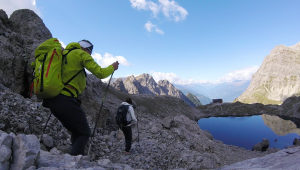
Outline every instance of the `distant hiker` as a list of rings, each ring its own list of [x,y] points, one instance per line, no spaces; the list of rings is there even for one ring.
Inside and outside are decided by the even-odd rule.
[[[72,148],[70,154],[75,156],[76,155],[85,155],[84,150],[87,143],[91,134],[90,128],[88,124],[86,116],[81,107],[81,101],[77,98],[80,93],[85,89],[86,83],[85,67],[88,70],[98,78],[101,79],[105,78],[112,74],[118,67],[119,63],[115,62],[109,66],[105,68],[101,68],[94,60],[91,55],[92,53],[93,47],[92,43],[86,40],[83,40],[78,42],[80,43],[73,42],[67,45],[67,46],[63,52],[64,59],[62,59],[63,64],[61,70],[62,70],[61,77],[62,81],[65,85],[58,95],[52,98],[43,100],[43,106],[48,107],[56,118],[63,124],[63,126],[71,132],[71,138]]]
[[[131,127],[132,123],[132,120],[136,122],[137,122],[136,116],[135,116],[133,107],[133,103],[132,99],[128,97],[126,100],[126,102],[122,102],[120,106],[118,108],[116,117],[116,121],[119,126],[120,129],[122,130],[125,137],[125,153],[130,153],[132,138],[132,131]]]

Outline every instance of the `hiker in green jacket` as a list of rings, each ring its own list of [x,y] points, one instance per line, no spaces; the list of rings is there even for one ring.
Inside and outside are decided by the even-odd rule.
[[[86,83],[86,74],[84,68],[88,70],[98,78],[101,79],[105,78],[112,74],[118,67],[119,63],[117,62],[112,63],[111,65],[105,68],[101,68],[94,60],[91,55],[93,48],[92,43],[86,40],[83,40],[78,43],[75,42],[68,44],[63,53],[64,54],[68,53],[67,57],[63,60],[64,63],[62,67],[62,81],[65,82],[71,79],[75,74],[80,73],[69,82],[67,86],[63,89],[59,95],[53,98],[48,99],[44,99],[43,105],[48,106],[55,117],[59,119],[63,126],[71,132],[71,139],[72,147],[70,155],[85,155],[84,150],[87,143],[91,134],[91,131],[88,124],[85,114],[81,108],[81,101],[77,98],[80,93],[85,89]]]

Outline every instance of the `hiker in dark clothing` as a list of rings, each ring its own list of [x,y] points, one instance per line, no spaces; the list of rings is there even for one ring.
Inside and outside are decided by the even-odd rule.
[[[87,143],[91,134],[91,131],[88,124],[85,114],[81,108],[81,101],[76,97],[85,89],[86,83],[86,78],[84,70],[84,67],[97,77],[101,79],[105,78],[112,74],[118,67],[119,63],[115,62],[111,65],[105,68],[101,68],[94,60],[91,55],[93,46],[88,40],[83,40],[78,43],[72,43],[68,44],[63,53],[64,54],[69,53],[66,60],[66,64],[63,64],[62,69],[62,81],[66,82],[72,78],[76,73],[80,73],[76,77],[71,80],[66,87],[62,90],[58,96],[48,99],[43,99],[43,106],[48,107],[56,118],[63,124],[63,126],[71,132],[71,137],[72,147],[70,155],[85,155],[84,150]],[[74,48],[78,49],[72,50]]]
[[[125,153],[130,153],[132,138],[132,131],[131,127],[132,123],[131,123],[127,125],[119,125],[120,129],[122,130],[125,137]],[[128,97],[126,100],[126,102],[122,102],[121,105],[129,105],[127,117],[126,115],[126,119],[131,121],[132,120],[136,122],[137,122],[136,115],[135,117],[133,106],[132,106],[133,104],[132,99]]]

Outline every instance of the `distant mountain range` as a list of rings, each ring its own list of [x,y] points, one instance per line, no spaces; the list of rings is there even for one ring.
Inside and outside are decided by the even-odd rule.
[[[186,103],[194,107],[199,105],[211,103],[213,98],[219,98],[223,99],[223,102],[231,102],[233,101],[246,90],[250,83],[250,81],[237,81],[229,83],[215,84],[193,84],[181,85],[173,84],[166,80],[160,80],[157,84],[151,75],[147,74],[143,74],[135,77],[133,75],[128,77],[123,77],[115,79],[115,78],[111,80],[111,86],[123,92],[131,94],[139,94],[162,95],[169,95],[183,99]],[[194,97],[198,98],[196,101]]]
[[[211,103],[212,99],[208,97],[207,98],[208,94],[207,96],[203,91],[199,90],[199,86],[197,89],[197,85],[195,85],[195,89],[193,86],[187,85],[180,85],[174,84],[175,87],[181,91],[186,95],[189,93],[190,93],[196,96],[201,103],[202,104],[207,104]]]
[[[174,87],[168,80],[161,80],[156,83],[152,76],[148,74],[141,74],[143,75],[136,76],[136,77],[132,75],[128,77],[124,78],[113,79],[111,82],[111,87],[112,87],[122,92],[132,94],[139,94],[158,95],[167,95],[179,98],[192,107],[196,106],[192,101],[179,90]]]
[[[214,99],[218,98],[223,99],[223,102],[232,102],[242,94],[248,87],[250,83],[250,80],[246,81],[241,81],[227,82],[219,84],[207,84],[209,83],[203,84],[196,84],[178,85],[174,84],[175,87],[180,90],[185,94],[189,93],[189,92],[196,96],[200,101],[203,104],[207,104],[211,103],[212,99]]]

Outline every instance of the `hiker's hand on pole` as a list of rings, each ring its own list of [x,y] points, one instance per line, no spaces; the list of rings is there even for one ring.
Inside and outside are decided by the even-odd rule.
[[[113,64],[111,64],[114,68],[114,70],[117,70],[119,65],[118,61],[114,62]]]

